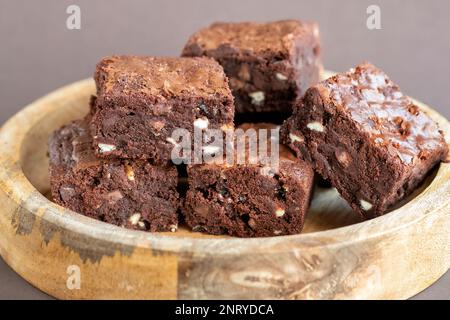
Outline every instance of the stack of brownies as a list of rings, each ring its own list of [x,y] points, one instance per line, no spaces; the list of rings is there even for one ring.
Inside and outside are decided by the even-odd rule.
[[[250,23],[217,23],[194,34],[188,41],[180,58],[117,56],[105,58],[98,64],[95,75],[97,95],[91,99],[91,112],[82,120],[76,121],[56,131],[49,140],[51,188],[55,202],[80,213],[106,222],[133,229],[152,231],[176,231],[181,220],[194,231],[247,237],[295,234],[301,231],[313,189],[314,171],[329,181],[362,217],[371,218],[385,213],[390,207],[410,193],[433,167],[447,156],[448,149],[441,132],[433,121],[415,106],[383,72],[369,64],[362,64],[348,72],[318,83],[321,70],[319,36],[317,24],[290,20],[264,24]],[[287,120],[281,125],[281,139],[288,147],[280,146],[279,165],[271,171],[261,163],[246,162],[237,164],[205,162],[196,164],[175,165],[173,151],[181,142],[173,138],[173,131],[182,128],[189,136],[195,150],[195,130],[215,129],[224,133],[235,128],[248,129],[280,129],[275,124],[255,122],[266,118]],[[180,184],[186,174],[188,183],[188,192],[180,192]],[[242,119],[250,119],[252,123],[238,123]]]

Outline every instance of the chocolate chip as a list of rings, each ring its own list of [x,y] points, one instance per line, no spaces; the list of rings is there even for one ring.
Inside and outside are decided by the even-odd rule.
[[[244,214],[240,216],[241,220],[245,223],[248,223],[250,220],[250,216],[248,214]]]
[[[94,176],[92,184],[95,186],[99,186],[101,182],[99,178],[95,177]]]
[[[144,221],[141,222],[144,224],[144,225],[143,229],[148,230],[150,230],[151,225],[149,221],[144,220]]]
[[[287,190],[282,186],[281,186],[276,189],[276,196],[281,199],[284,200],[286,199],[286,194]]]
[[[219,193],[220,193],[220,195],[226,198],[230,196],[230,193],[228,189],[224,188],[222,188]]]

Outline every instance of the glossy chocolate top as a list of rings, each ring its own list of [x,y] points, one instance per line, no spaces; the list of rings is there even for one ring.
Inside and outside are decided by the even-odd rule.
[[[186,46],[187,47],[194,44],[200,47],[204,51],[217,49],[219,46],[226,45],[239,49],[252,51],[256,53],[260,53],[268,51],[288,54],[295,46],[295,39],[302,36],[315,37],[319,37],[319,31],[316,23],[301,22],[296,20],[284,20],[267,23],[255,23],[251,22],[233,23],[225,23],[221,22],[215,23],[208,27],[200,30],[191,37]]]
[[[387,149],[390,154],[398,156],[403,163],[412,165],[415,161],[426,159],[431,152],[446,147],[443,135],[437,124],[405,95],[400,91],[399,87],[392,82],[384,72],[369,63],[364,63],[345,73],[334,76],[320,83],[316,88],[320,91],[322,96],[332,101],[338,111],[350,113],[351,119],[356,122],[359,127],[368,134],[376,145]]]
[[[177,96],[185,96],[190,95],[198,97],[210,98],[214,96],[231,96],[226,77],[222,68],[218,63],[209,58],[185,58],[163,57],[133,56],[110,56],[101,60],[97,67],[95,77],[99,98],[106,95],[126,95],[130,94],[137,95],[142,94],[150,96],[167,98]]]

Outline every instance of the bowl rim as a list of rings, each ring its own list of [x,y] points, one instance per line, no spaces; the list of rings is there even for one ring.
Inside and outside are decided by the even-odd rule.
[[[147,232],[126,229],[90,218],[60,206],[50,201],[36,189],[26,177],[21,166],[22,145],[27,134],[32,128],[55,108],[61,100],[87,90],[95,90],[93,78],[88,78],[64,86],[34,101],[9,119],[0,130],[0,161],[2,165],[0,176],[2,181],[0,187],[9,197],[23,208],[40,219],[44,219],[49,223],[80,235],[122,245],[156,250],[197,254],[208,254],[214,246],[220,245],[221,254],[256,254],[260,252],[280,253],[291,250],[294,246],[298,250],[314,247],[345,246],[348,242],[352,243],[378,237],[401,229],[422,219],[445,206],[449,207],[449,200],[441,197],[450,193],[450,163],[441,163],[434,178],[422,192],[401,207],[387,214],[374,219],[339,228],[294,235],[260,238],[200,238]],[[438,123],[445,136],[448,145],[450,141],[450,124],[447,119],[420,101],[412,99],[416,104]],[[421,202],[426,203],[425,210],[416,210],[421,207]],[[324,77],[335,74],[325,70]]]

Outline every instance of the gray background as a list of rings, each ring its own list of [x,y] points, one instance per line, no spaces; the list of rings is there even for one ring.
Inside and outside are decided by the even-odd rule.
[[[178,55],[189,35],[197,29],[217,20],[230,21],[254,20],[263,21],[290,18],[319,21],[321,30],[324,63],[327,69],[342,71],[362,61],[370,61],[382,68],[399,84],[406,93],[428,104],[450,119],[449,79],[450,75],[450,1],[444,0],[413,1],[409,0],[370,1],[358,0],[273,1],[215,0],[180,1],[168,0],[149,1],[139,0],[118,1],[114,0],[29,1],[21,0],[0,0],[0,124],[5,121],[24,106],[39,97],[65,84],[91,76],[97,61],[104,55],[119,54]],[[46,298],[46,295],[33,288],[15,274],[0,259],[0,298]],[[418,296],[419,298],[450,299],[450,276],[448,272],[439,282]],[[371,3],[381,6],[382,29],[371,31],[366,28],[366,9]],[[71,4],[78,4],[81,9],[81,30],[66,30],[66,7]]]

